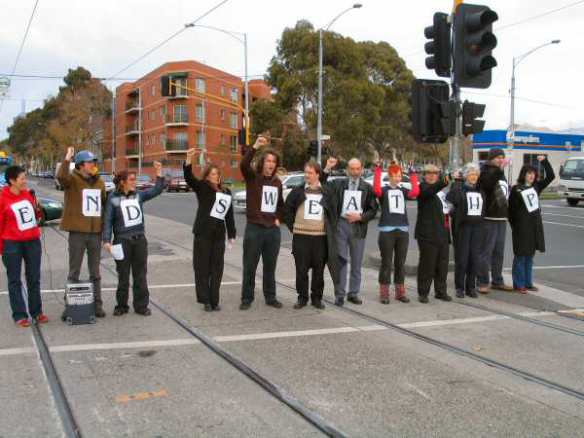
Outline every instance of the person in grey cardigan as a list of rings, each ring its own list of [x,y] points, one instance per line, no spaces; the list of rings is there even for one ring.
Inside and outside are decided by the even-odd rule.
[[[162,164],[154,161],[154,167],[156,171],[156,182],[154,187],[140,191],[136,191],[136,174],[125,170],[118,172],[113,180],[117,188],[109,197],[106,204],[103,230],[102,235],[103,246],[107,251],[112,252],[112,233],[114,245],[121,245],[123,252],[123,258],[116,261],[118,276],[118,283],[116,295],[116,305],[114,311],[114,316],[120,316],[129,312],[128,302],[130,270],[133,277],[133,305],[135,313],[146,316],[150,316],[149,301],[149,294],[147,282],[147,267],[148,243],[145,234],[143,204],[161,194],[164,188],[165,182],[162,176]]]

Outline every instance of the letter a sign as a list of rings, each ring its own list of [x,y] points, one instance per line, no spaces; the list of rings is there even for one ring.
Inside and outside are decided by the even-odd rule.
[[[127,228],[139,225],[143,223],[143,217],[141,208],[137,199],[125,199],[120,202],[120,206],[124,222],[125,227]]]
[[[266,213],[275,213],[277,208],[278,196],[278,187],[263,185],[262,189],[261,212]]]
[[[36,221],[34,209],[31,203],[27,200],[25,200],[12,204],[11,207],[14,213],[19,231],[25,231],[36,227]]]
[[[537,191],[533,188],[529,188],[531,189],[523,190],[521,193],[524,203],[528,212],[531,213],[539,209],[539,201]]]
[[[231,205],[231,196],[223,193],[217,192],[215,202],[211,210],[210,216],[220,220],[224,220],[227,213]]]
[[[101,191],[98,189],[84,189],[82,192],[82,214],[87,217],[101,217]]]
[[[362,212],[361,204],[362,192],[358,190],[345,190],[343,198],[342,215],[344,217],[349,213],[357,213],[361,214]]]

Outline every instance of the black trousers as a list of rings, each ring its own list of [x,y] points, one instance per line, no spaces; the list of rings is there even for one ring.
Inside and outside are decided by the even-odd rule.
[[[418,293],[421,296],[428,296],[433,281],[434,283],[435,296],[439,296],[447,293],[447,279],[449,259],[449,242],[438,242],[418,240],[419,254],[419,260],[417,277]]]
[[[308,302],[308,295],[309,283],[308,272],[312,269],[312,277],[310,285],[311,295],[312,302],[317,302],[322,300],[324,287],[324,271],[327,259],[327,243],[326,236],[314,236],[293,234],[292,251],[295,260],[296,274],[296,287],[300,301]]]
[[[224,266],[225,242],[224,237],[217,238],[202,236],[195,236],[193,247],[193,266],[195,274],[195,281],[197,300],[199,303],[210,304],[213,308],[219,304],[219,293],[223,274]]]
[[[405,283],[405,270],[404,266],[406,261],[409,243],[409,233],[399,230],[394,230],[390,232],[379,232],[378,243],[381,255],[381,266],[379,272],[379,284],[387,285],[391,284],[392,264],[394,269],[394,284],[401,285]]]
[[[457,291],[464,291],[469,292],[476,289],[477,285],[477,276],[482,275],[489,275],[485,271],[482,261],[481,254],[484,244],[484,236],[482,224],[462,224],[456,229],[455,248],[455,286]]]
[[[114,240],[114,244],[121,244],[124,252],[124,260],[115,261],[118,275],[118,283],[116,295],[117,306],[128,309],[128,301],[130,278],[130,272],[132,273],[133,283],[132,287],[133,293],[133,306],[135,310],[140,311],[146,309],[149,303],[149,292],[147,282],[147,269],[148,243],[145,236],[141,235],[131,239],[124,239]]]

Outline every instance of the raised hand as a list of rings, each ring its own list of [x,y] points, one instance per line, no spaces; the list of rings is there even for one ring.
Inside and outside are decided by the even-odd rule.
[[[267,139],[267,138],[262,135],[258,136],[253,146],[253,148],[257,150],[268,145],[269,143]]]
[[[186,151],[186,159],[185,161],[187,165],[190,165],[192,162],[194,156],[195,156],[197,150],[196,148],[192,148]]]
[[[338,162],[338,160],[336,157],[332,157],[332,156],[328,158],[326,164],[326,169],[330,170],[337,166]]]
[[[544,155],[539,155],[538,157],[537,155],[537,160],[540,162],[542,162],[548,158]]]
[[[159,177],[162,175],[162,165],[160,162],[156,161],[154,161],[153,164],[153,166],[156,172],[156,176]]]
[[[65,158],[66,161],[70,161],[73,159],[74,153],[74,148],[72,147],[68,147],[67,150]]]

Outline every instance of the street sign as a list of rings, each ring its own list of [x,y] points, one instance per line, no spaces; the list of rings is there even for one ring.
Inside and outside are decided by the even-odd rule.
[[[0,98],[7,98],[9,95],[9,91],[11,83],[10,79],[8,77],[2,76],[4,77],[0,77]]]

